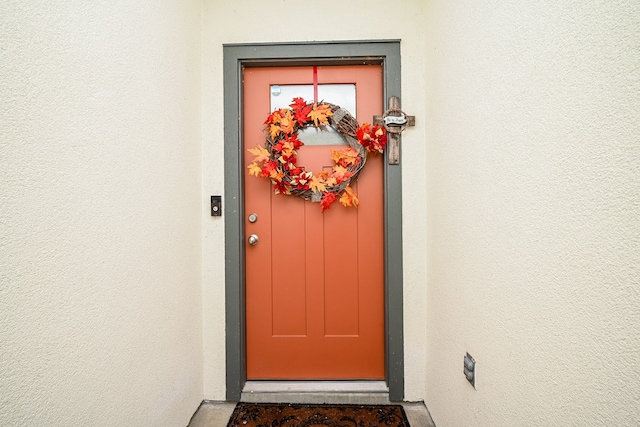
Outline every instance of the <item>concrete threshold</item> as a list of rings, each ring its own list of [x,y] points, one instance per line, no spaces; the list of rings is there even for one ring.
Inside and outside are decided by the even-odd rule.
[[[299,403],[320,404],[324,403],[345,404],[389,404],[388,387],[384,381],[263,381],[247,381],[241,395],[241,401],[256,403]]]

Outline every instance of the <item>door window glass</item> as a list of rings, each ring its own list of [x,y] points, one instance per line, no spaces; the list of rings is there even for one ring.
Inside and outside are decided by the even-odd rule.
[[[356,89],[355,84],[320,84],[318,87],[318,100],[337,105],[347,110],[351,115],[355,117],[356,111]],[[289,108],[293,98],[300,97],[310,103],[313,99],[313,85],[270,85],[270,105],[271,111],[281,108]],[[298,133],[299,139],[307,145],[344,145],[346,143],[339,133],[328,127],[324,132],[312,127],[302,130]]]

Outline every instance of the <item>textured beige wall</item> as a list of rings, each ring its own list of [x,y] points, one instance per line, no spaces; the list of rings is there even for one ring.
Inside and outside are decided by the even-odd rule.
[[[8,0],[0,2],[0,426],[185,426],[202,399],[200,215],[200,1],[79,1],[49,2]]]
[[[404,200],[404,222],[411,225],[405,228],[404,239],[405,283],[406,397],[412,400],[422,399],[424,389],[426,340],[425,287],[426,233],[425,209],[426,205],[425,171],[424,167],[425,147],[424,139],[425,125],[424,34],[423,1],[400,1],[392,3],[380,0],[329,1],[316,6],[301,0],[282,0],[266,1],[244,0],[233,1],[205,0],[203,27],[203,198],[222,193],[224,187],[223,164],[223,112],[222,43],[231,43],[385,39],[402,39],[402,107],[409,113],[418,116],[417,126],[405,132],[403,151],[403,180],[405,188],[411,188]],[[204,216],[203,225],[203,311],[204,319],[205,395],[207,399],[222,399],[225,395],[224,312],[224,225],[222,220]],[[394,20],[389,20],[391,6],[394,10]]]
[[[297,0],[203,2],[66,2],[61,6],[7,0],[0,7],[0,425],[184,425],[203,397],[224,399],[224,221],[208,216],[207,197],[223,191],[222,43],[375,39],[402,39],[403,109],[417,116],[417,124],[403,138],[406,398],[426,401],[438,426],[589,425],[637,425],[640,421],[640,309],[640,237],[640,75],[640,8],[634,0],[544,3],[417,1],[398,1],[392,20],[388,1],[327,2],[319,9]],[[477,390],[473,390],[460,373],[465,350],[478,360]]]
[[[564,2],[429,1],[426,13],[427,112],[428,230],[427,377],[425,399],[437,426],[640,426],[640,3],[635,0]],[[467,350],[477,359],[477,391],[462,376],[462,358]]]

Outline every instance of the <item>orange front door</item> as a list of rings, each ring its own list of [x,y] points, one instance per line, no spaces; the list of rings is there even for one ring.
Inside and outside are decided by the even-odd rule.
[[[272,110],[274,95],[287,95],[292,90],[322,89],[324,85],[339,84],[338,91],[355,87],[355,115],[359,123],[371,122],[372,116],[383,113],[382,66],[364,65],[360,66],[250,68],[244,69],[243,121],[245,180],[244,196],[245,220],[247,379],[301,380],[340,379],[384,379],[384,303],[383,166],[382,157],[369,155],[364,169],[354,186],[360,202],[359,208],[345,207],[336,202],[322,214],[319,204],[296,197],[275,194],[268,179],[249,176],[247,167],[253,158],[246,150],[265,143],[264,121]],[[321,141],[305,145],[299,151],[299,165],[316,173],[333,165],[328,145]],[[258,237],[257,245],[246,244],[250,234]],[[324,101],[340,105],[335,100],[325,97]]]

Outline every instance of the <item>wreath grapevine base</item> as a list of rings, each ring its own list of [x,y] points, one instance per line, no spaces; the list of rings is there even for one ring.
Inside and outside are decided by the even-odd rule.
[[[353,206],[357,207],[359,203],[357,196],[350,185],[356,181],[366,162],[367,154],[383,153],[387,142],[386,129],[380,126],[372,126],[365,122],[361,127],[347,110],[331,103],[309,103],[301,98],[294,98],[289,108],[277,109],[269,115],[265,122],[267,135],[265,146],[259,145],[255,148],[247,150],[255,157],[248,167],[250,175],[269,178],[276,194],[281,194],[297,196],[320,203],[323,213],[337,200],[345,207]],[[335,164],[331,172],[325,171],[315,174],[297,165],[297,152],[305,144],[298,139],[298,131],[311,127],[326,131],[328,126],[338,132],[348,144],[347,148],[340,150],[330,150]]]

